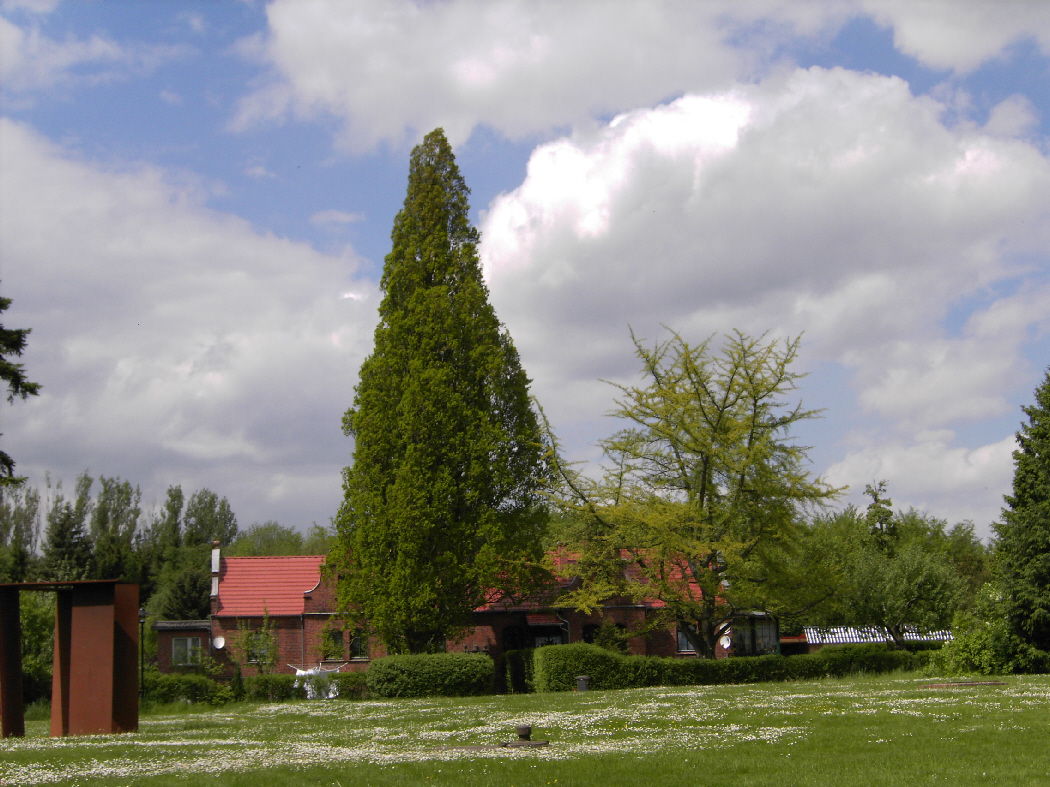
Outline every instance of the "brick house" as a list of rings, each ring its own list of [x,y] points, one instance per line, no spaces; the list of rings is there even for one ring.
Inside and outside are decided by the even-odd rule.
[[[275,655],[275,672],[292,673],[298,668],[321,667],[343,671],[363,671],[371,658],[386,655],[380,642],[348,627],[337,613],[334,582],[323,575],[324,556],[261,557],[223,557],[217,546],[212,553],[211,617],[209,621],[159,621],[154,627],[158,632],[158,668],[163,672],[176,670],[197,649],[217,661],[226,677],[234,673],[234,660],[242,663],[243,674],[255,674],[257,663]],[[447,642],[448,651],[487,652],[495,658],[510,649],[591,641],[604,623],[630,630],[638,628],[663,608],[659,600],[610,599],[601,610],[588,615],[552,603],[577,580],[566,580],[551,588],[548,594],[521,602],[495,600],[474,611],[472,631],[460,640]],[[775,621],[757,612],[734,623],[734,643],[719,643],[715,657],[778,651],[779,643]],[[634,637],[626,643],[630,654],[695,658],[696,654],[684,636],[672,628],[660,628],[645,636]],[[274,636],[269,640],[261,633],[267,617]],[[276,650],[275,654],[264,651],[268,640]]]

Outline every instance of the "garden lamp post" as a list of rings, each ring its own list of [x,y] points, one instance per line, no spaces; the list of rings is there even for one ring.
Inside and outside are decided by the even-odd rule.
[[[140,697],[144,696],[144,625],[146,618],[146,609],[139,607],[138,615],[140,626],[140,670],[139,693]]]

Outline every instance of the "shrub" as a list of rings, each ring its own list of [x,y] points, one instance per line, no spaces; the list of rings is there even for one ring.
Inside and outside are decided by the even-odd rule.
[[[859,673],[880,673],[898,670],[913,670],[926,666],[932,654],[928,651],[920,654],[891,650],[885,645],[845,645],[825,648],[815,654],[790,656],[768,655],[753,657],[734,657],[720,660],[682,659],[620,655],[593,645],[574,644],[529,650],[511,651],[506,654],[506,677],[508,690],[515,692],[567,691],[576,688],[576,676],[587,675],[592,689],[615,689],[662,685],[704,685],[764,682],[836,677]]]
[[[191,702],[206,702],[210,700],[218,686],[214,680],[206,676],[192,673],[186,674],[161,674],[151,670],[145,674],[143,684],[143,695],[148,699],[162,703],[182,701]]]
[[[338,689],[338,697],[345,699],[360,699],[364,698],[367,692],[366,673],[362,672],[350,672],[346,673],[331,673],[328,675],[329,679]]]
[[[1040,651],[1023,641],[1011,632],[1005,619],[989,622],[970,620],[957,627],[955,640],[947,643],[934,657],[931,664],[933,670],[949,675],[976,674],[986,675],[1046,672],[1050,667],[1050,654]]]
[[[467,653],[440,653],[436,654],[404,655],[383,657],[373,660],[366,673],[367,688],[372,695],[379,697],[463,696],[483,695],[491,692],[494,679],[494,663],[488,655]]]
[[[306,699],[305,687],[296,687],[296,676],[285,674],[272,674],[254,675],[243,678],[245,696],[250,700],[279,701],[290,699]]]

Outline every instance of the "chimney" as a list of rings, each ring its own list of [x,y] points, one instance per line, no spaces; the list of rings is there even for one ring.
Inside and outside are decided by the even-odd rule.
[[[213,541],[213,548],[211,554],[211,597],[214,598],[218,596],[218,588],[220,564],[220,541]]]

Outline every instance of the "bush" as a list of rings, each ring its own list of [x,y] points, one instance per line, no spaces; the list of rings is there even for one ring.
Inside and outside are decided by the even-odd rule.
[[[265,674],[250,676],[243,678],[244,691],[247,699],[259,701],[281,701],[291,699],[306,699],[306,690],[304,686],[296,687],[296,676],[285,674]]]
[[[1040,673],[1050,670],[1050,654],[1036,649],[1010,632],[1005,619],[987,623],[976,621],[967,621],[968,625],[958,627],[956,639],[946,644],[932,659],[931,669],[951,676],[968,674],[992,675],[1022,673]]]
[[[331,673],[328,675],[329,679],[338,689],[338,697],[344,699],[361,699],[365,697],[367,692],[366,673],[362,672],[350,672],[346,673]]]
[[[367,688],[374,697],[462,696],[477,696],[492,692],[495,671],[493,661],[488,655],[468,653],[440,653],[436,654],[406,655],[382,657],[372,661],[366,673]]]
[[[573,644],[529,650],[511,651],[506,654],[506,679],[508,690],[514,692],[566,691],[576,689],[576,676],[588,675],[591,689],[617,689],[661,685],[704,685],[748,683],[838,677],[860,673],[882,673],[898,670],[922,669],[929,661],[932,653],[928,651],[920,654],[891,650],[885,645],[845,645],[825,648],[815,654],[790,656],[768,655],[753,657],[734,657],[720,660],[684,659],[621,655],[593,645]]]
[[[209,702],[219,686],[213,679],[197,674],[162,674],[155,671],[150,671],[145,674],[143,684],[143,697],[153,701],[163,703],[182,701],[191,702]]]

